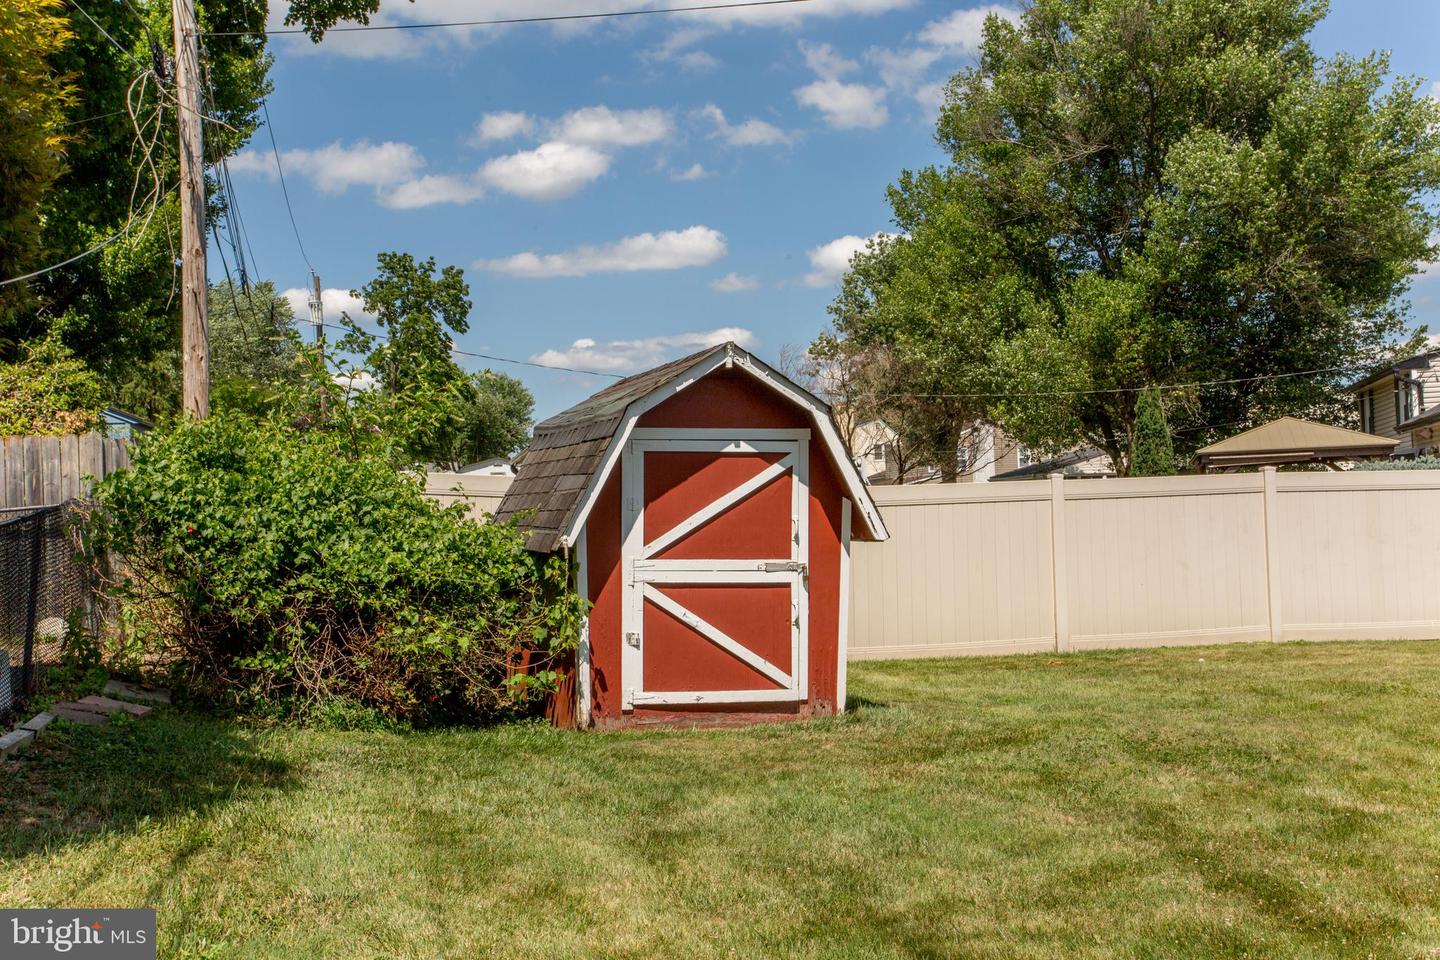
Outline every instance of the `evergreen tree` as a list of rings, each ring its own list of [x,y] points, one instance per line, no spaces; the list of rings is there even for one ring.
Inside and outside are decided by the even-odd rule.
[[[1159,389],[1150,388],[1141,392],[1136,400],[1134,425],[1130,448],[1130,476],[1167,476],[1176,474],[1174,449]]]

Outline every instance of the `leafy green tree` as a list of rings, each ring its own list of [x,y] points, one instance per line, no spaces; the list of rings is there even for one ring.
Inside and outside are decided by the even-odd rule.
[[[276,291],[274,284],[268,281],[252,284],[246,290],[228,280],[209,289],[209,326],[214,402],[216,406],[259,414],[273,407],[285,386],[298,383],[300,378],[298,355],[300,341],[291,304]]]
[[[515,452],[528,435],[533,409],[533,397],[517,379],[487,370],[468,375],[453,358],[453,334],[469,330],[469,289],[460,267],[446,266],[438,271],[434,257],[419,261],[408,253],[389,252],[378,255],[378,277],[351,294],[362,299],[366,312],[373,314],[383,336],[368,336],[345,317],[351,333],[338,344],[340,350],[366,357],[366,366],[376,374],[378,393],[397,398],[432,394],[444,399],[435,415],[416,420],[399,440],[414,460],[454,466]]]
[[[66,113],[76,98],[74,87],[55,61],[73,38],[60,0],[11,0],[0,7],[0,172],[0,280],[32,271],[41,256],[43,227],[41,200],[61,173]],[[32,305],[27,283],[0,286],[0,337],[16,313]]]
[[[534,399],[529,390],[516,378],[487,369],[467,376],[458,397],[449,429],[443,432],[432,460],[455,468],[494,457],[509,457],[526,443],[533,420]]]
[[[22,345],[19,362],[8,364],[0,363],[0,435],[62,435],[83,433],[98,427],[103,406],[104,387],[97,375],[78,359],[55,337]]]
[[[839,333],[892,344],[916,363],[944,373],[952,393],[996,393],[987,412],[1022,441],[1039,448],[1094,442],[1126,473],[1135,387],[1231,380],[1232,383],[1169,393],[1171,419],[1186,451],[1234,422],[1335,407],[1337,388],[1349,374],[1406,348],[1402,295],[1419,265],[1437,252],[1429,239],[1439,224],[1431,197],[1440,180],[1440,109],[1411,78],[1391,77],[1385,56],[1318,58],[1305,40],[1326,6],[1307,0],[1035,0],[1015,23],[988,19],[979,63],[952,78],[936,132],[951,164],[902,175],[889,194],[896,221],[910,238],[874,255],[901,260],[892,275],[866,264],[866,310],[852,311],[843,292],[834,312]],[[983,322],[988,312],[1002,321],[977,337],[941,333]],[[1277,379],[1270,375],[1316,370],[1323,373]],[[917,286],[907,279],[917,272],[934,280]],[[911,262],[924,249],[934,265]]]
[[[445,266],[437,277],[434,257],[419,261],[407,253],[387,252],[378,255],[378,277],[351,295],[362,298],[365,310],[373,315],[386,337],[376,342],[369,356],[369,365],[377,371],[383,387],[397,393],[423,380],[433,383],[463,379],[463,373],[450,355],[453,344],[452,334],[468,331],[468,317],[472,304],[461,267]]]
[[[139,393],[142,400],[179,342],[179,300],[173,295],[179,234],[175,105],[168,71],[155,65],[174,55],[169,0],[132,0],[59,8],[50,0],[21,0],[5,3],[0,19],[15,18],[20,28],[0,31],[0,163],[0,190],[23,187],[23,202],[16,207],[17,224],[41,224],[38,241],[12,250],[20,262],[8,263],[4,239],[0,236],[0,279],[73,256],[121,233],[123,237],[100,252],[25,284],[0,290],[0,359],[15,357],[18,343],[54,331],[108,381],[113,396]],[[197,0],[197,15],[203,32],[206,128],[206,161],[211,168],[209,221],[213,225],[226,209],[213,174],[216,163],[242,149],[258,127],[261,100],[271,89],[265,36],[223,34],[264,29],[267,6],[248,0]],[[297,0],[288,7],[287,22],[299,23],[316,42],[338,19],[364,19],[378,8],[378,0]],[[72,92],[58,121],[51,104],[13,111],[4,107],[30,94],[35,76],[52,78],[40,89],[53,99],[69,88],[54,78],[68,78]],[[63,163],[57,165],[43,156],[63,145]],[[0,222],[12,215],[1,198]],[[56,45],[57,29],[74,36]],[[35,168],[22,154],[44,161]]]
[[[1151,388],[1140,392],[1137,398],[1133,429],[1130,441],[1130,476],[1168,476],[1176,473],[1175,453],[1159,389]]]

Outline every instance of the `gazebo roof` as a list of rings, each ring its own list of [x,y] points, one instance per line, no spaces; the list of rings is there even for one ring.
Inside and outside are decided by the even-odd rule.
[[[1389,455],[1401,441],[1353,430],[1291,417],[1283,417],[1197,450],[1196,458],[1203,467],[1217,467],[1342,460]]]

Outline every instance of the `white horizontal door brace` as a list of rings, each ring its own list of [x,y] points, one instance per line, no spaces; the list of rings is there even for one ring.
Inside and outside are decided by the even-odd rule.
[[[753,493],[766,486],[780,476],[794,469],[795,457],[790,453],[758,474],[702,508],[643,547],[642,557],[651,558]]]
[[[783,687],[790,688],[792,679],[790,675],[733,639],[671,598],[647,583],[643,588],[646,599],[668,612],[717,645]]]

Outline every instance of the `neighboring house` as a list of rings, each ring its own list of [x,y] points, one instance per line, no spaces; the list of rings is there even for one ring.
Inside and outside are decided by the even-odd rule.
[[[456,473],[482,476],[515,477],[516,471],[514,466],[510,459],[501,457],[495,457],[466,465],[458,469]]]
[[[1440,421],[1440,349],[1431,349],[1374,372],[1347,388],[1357,398],[1361,432],[1400,440],[1401,444],[1395,448],[1394,457],[1408,457],[1435,451],[1440,440],[1435,427]]]
[[[977,424],[964,432],[957,454],[960,483],[1018,479],[1061,471],[1073,477],[1114,476],[1108,456],[1096,448],[1088,447],[1060,457],[1042,461],[1036,459],[1029,447],[1019,443],[997,425]],[[869,420],[854,427],[850,440],[856,466],[868,484],[884,485],[940,482],[940,472],[932,466],[905,467],[905,477],[900,477],[901,459],[898,455],[895,431],[881,420]]]
[[[106,407],[101,414],[107,436],[112,439],[133,440],[137,435],[153,430],[153,424],[130,413],[111,407]]]

